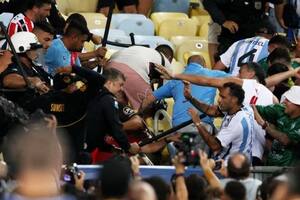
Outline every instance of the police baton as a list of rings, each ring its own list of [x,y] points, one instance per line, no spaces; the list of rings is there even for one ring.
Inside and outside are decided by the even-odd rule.
[[[149,139],[144,140],[139,143],[140,148],[141,147],[154,142],[159,140],[160,139],[165,137],[180,129],[185,127],[193,123],[192,119],[190,120],[189,120],[167,130],[164,132]],[[202,114],[199,116],[201,120],[202,119],[207,116],[205,115],[207,114]]]
[[[24,79],[27,86],[27,87],[32,89],[33,87],[30,82],[29,83],[28,77],[22,66],[20,59],[16,52],[16,51],[8,34],[5,25],[4,26],[3,22],[0,21],[0,31],[1,29],[5,36],[5,38],[8,44],[13,55],[12,59],[15,63],[16,61],[18,71],[20,72]],[[18,89],[17,89],[13,91],[18,91]]]

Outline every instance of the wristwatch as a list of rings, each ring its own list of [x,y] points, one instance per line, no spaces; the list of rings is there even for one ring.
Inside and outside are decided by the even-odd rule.
[[[194,123],[196,127],[200,127],[201,126],[201,122],[198,122]]]

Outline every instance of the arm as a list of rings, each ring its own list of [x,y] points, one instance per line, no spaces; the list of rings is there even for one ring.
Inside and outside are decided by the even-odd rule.
[[[178,200],[188,200],[188,191],[185,182],[184,174],[185,172],[185,167],[181,162],[180,155],[176,156],[175,156],[173,160],[172,160],[175,167],[175,176],[176,196]]]
[[[190,82],[194,84],[205,86],[216,87],[218,88],[223,87],[224,84],[228,82],[232,82],[238,84],[238,85],[242,85],[243,84],[243,80],[235,77],[221,78],[215,78],[202,76],[194,75],[180,74],[176,74],[175,76],[174,74],[174,79],[185,80]]]
[[[24,88],[26,87],[26,83],[23,77],[23,76],[20,75],[16,73],[12,73],[7,75],[6,75],[3,80],[3,86],[7,88],[20,89]],[[38,90],[42,95],[42,93],[46,93],[50,90],[49,89],[44,82],[41,81],[40,78],[36,77],[27,77],[31,85]]]
[[[113,137],[123,150],[128,151],[130,147],[127,136],[126,135],[123,131],[122,128],[122,123],[120,122],[118,110],[117,109],[114,105],[115,105],[115,101],[109,94],[102,98],[106,98],[102,101],[103,105],[102,107],[103,109],[103,114],[105,118],[110,131],[109,135],[110,134]]]
[[[139,113],[143,113],[147,110],[149,109],[149,108],[156,99],[154,95],[152,93],[148,95],[147,95],[145,99],[143,99],[141,106],[139,109]]]
[[[280,131],[276,129],[276,127],[272,124],[268,124],[266,128],[265,129],[267,134],[268,134],[273,137],[273,138],[277,140],[285,146],[292,145],[290,144],[294,144],[296,143],[291,140],[290,139],[287,134]]]
[[[225,70],[227,68],[226,65],[223,64],[221,60],[219,60],[213,67],[214,70]]]
[[[286,25],[284,23],[283,17],[284,5],[286,4],[282,3],[280,4],[275,4],[275,15],[278,22],[282,27],[282,28],[287,29]]]
[[[224,0],[204,0],[203,3],[204,8],[208,11],[212,18],[214,22],[215,22],[221,25],[226,21],[226,19],[223,13],[219,8],[219,6],[223,6],[220,4],[225,4],[226,1]]]
[[[86,61],[92,58],[94,58],[98,57],[103,58],[105,55],[107,51],[106,48],[102,47],[99,47],[99,48],[91,52],[83,53],[81,53],[77,56],[79,56],[80,61]]]
[[[161,77],[167,80],[169,80],[174,79],[187,81],[197,85],[207,86],[216,87],[223,87],[224,84],[228,82],[232,82],[238,84],[242,86],[243,82],[243,80],[236,77],[218,78],[208,77],[196,75],[180,74],[174,74],[169,71],[169,70],[158,64],[155,64],[155,68],[160,74],[161,72]]]
[[[266,78],[265,82],[266,80],[266,87],[272,87],[287,79],[291,77],[298,77],[299,75],[300,68],[295,68],[297,69],[292,69],[288,71],[279,73],[271,76],[267,78]]]
[[[130,118],[130,119],[125,122],[123,122],[123,130],[126,131],[131,131],[140,130],[144,128],[144,126],[143,119],[138,115],[134,115],[134,116]]]
[[[213,152],[217,152],[221,150],[222,147],[216,138],[209,133],[204,126],[201,125],[201,121],[198,115],[198,114],[195,109],[189,109],[189,112],[196,127],[197,127],[198,131],[202,138],[209,147]]]
[[[273,138],[278,140],[281,143],[286,146],[292,143],[292,141],[288,136],[288,135],[276,129],[276,128],[273,124],[269,124],[269,123],[265,121],[259,113],[255,105],[252,106],[254,113],[255,119],[260,126],[266,130],[266,133],[273,137]]]
[[[190,83],[186,81],[183,81],[184,85],[184,95],[186,99],[190,101],[192,105],[196,107],[197,109],[201,111],[207,115],[215,117],[222,116],[223,116],[223,113],[220,112],[217,106],[213,105],[209,105],[202,102],[192,97],[191,92]]]
[[[212,117],[222,117],[223,115],[223,113],[221,113],[218,107],[219,106],[213,105],[208,105],[192,97],[192,98],[188,100],[191,102],[192,106],[193,105],[199,110],[208,115]]]
[[[220,180],[218,178],[212,170],[211,166],[209,162],[209,160],[206,153],[204,151],[200,150],[199,152],[200,164],[201,168],[202,166],[203,173],[210,186],[217,188],[221,188]]]

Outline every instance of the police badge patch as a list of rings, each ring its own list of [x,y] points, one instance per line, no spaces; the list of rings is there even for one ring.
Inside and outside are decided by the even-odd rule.
[[[260,1],[255,1],[254,4],[255,9],[257,10],[261,10],[262,8],[262,2]]]
[[[114,107],[117,109],[119,109],[118,102],[116,101],[114,101]]]
[[[123,110],[124,115],[129,116],[129,117],[135,114],[135,111],[129,107],[124,107]]]

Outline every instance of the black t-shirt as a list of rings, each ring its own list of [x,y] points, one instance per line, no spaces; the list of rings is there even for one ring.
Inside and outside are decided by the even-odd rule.
[[[27,104],[36,97],[40,95],[39,94],[35,89],[29,89],[29,88],[25,91],[19,92],[15,91],[7,92],[4,93],[7,98],[12,101],[16,103],[22,107],[26,109],[27,109]],[[19,69],[15,63],[11,63],[6,70],[1,73],[0,77],[1,87],[4,88],[3,85],[3,81],[6,76],[12,74],[17,74],[23,76]],[[34,67],[28,68],[30,67],[23,67],[23,68],[25,72],[28,77],[39,77],[41,80],[46,82],[46,81]]]

